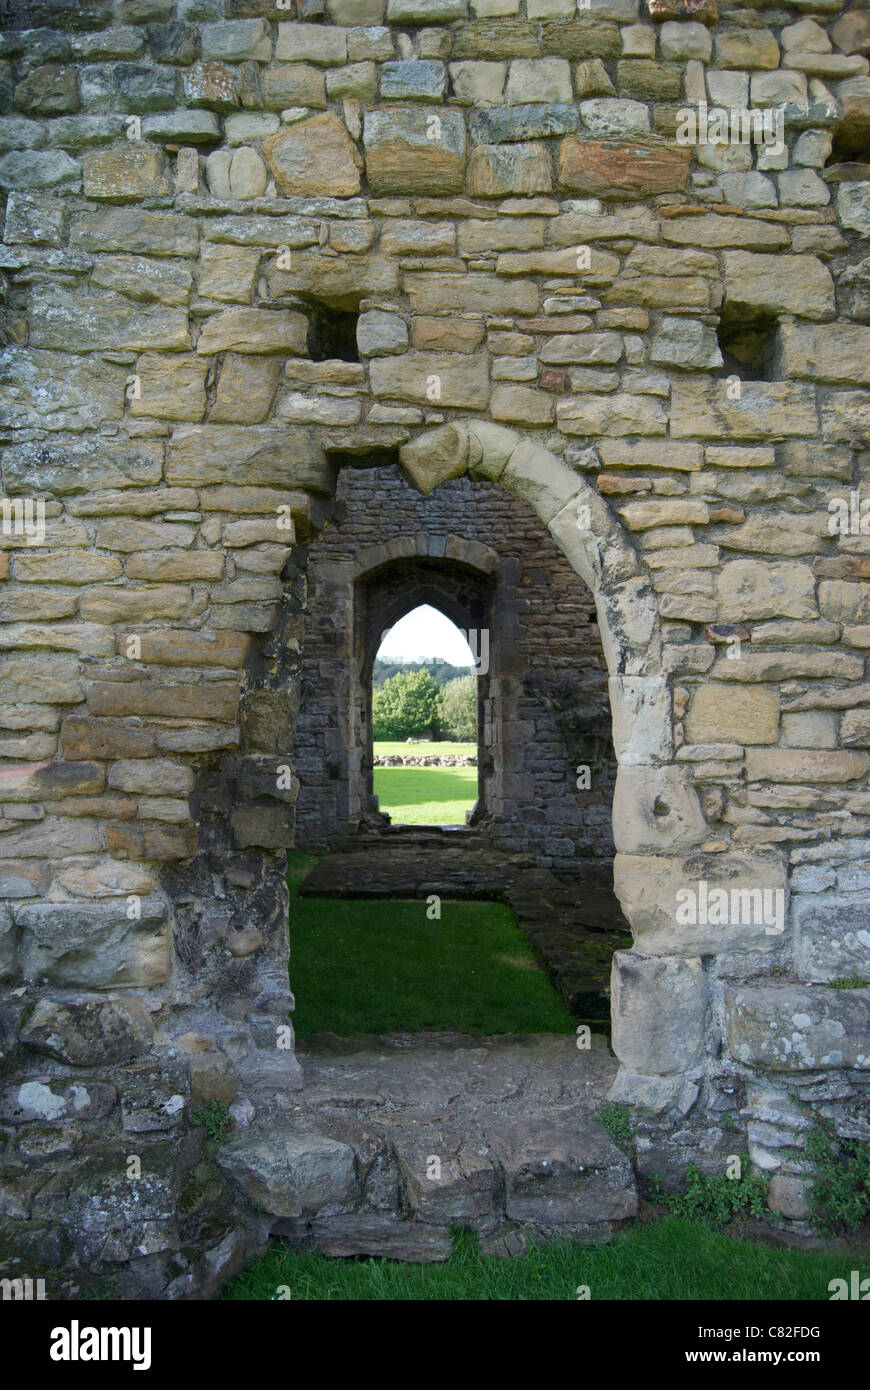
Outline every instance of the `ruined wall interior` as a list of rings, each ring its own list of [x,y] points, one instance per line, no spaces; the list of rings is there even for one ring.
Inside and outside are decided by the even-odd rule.
[[[612,882],[611,808],[615,767],[610,753],[607,678],[592,596],[529,504],[497,485],[460,479],[446,483],[425,499],[393,469],[343,469],[337,491],[347,516],[310,549],[307,571],[308,597],[304,620],[301,705],[297,726],[297,846],[319,848],[354,829],[365,814],[367,723],[372,652],[389,623],[393,593],[405,612],[424,600],[450,607],[450,565],[460,564],[485,606],[477,613],[456,609],[458,625],[487,632],[482,727],[481,834],[508,853],[531,853],[538,863],[600,883]],[[577,768],[588,766],[592,785],[581,795],[576,788]],[[377,600],[366,591],[377,583]]]
[[[293,1055],[283,854],[294,841],[295,749],[307,553],[329,519],[339,468],[394,458],[421,493],[466,476],[504,488],[529,504],[596,599],[619,768],[614,798],[615,884],[635,939],[613,964],[613,1047],[622,1067],[612,1095],[632,1105],[641,1164],[718,1163],[725,1144],[775,1175],[775,1202],[788,1219],[803,1216],[798,1096],[854,1135],[869,1136],[870,990],[824,987],[844,977],[868,978],[870,528],[870,12],[845,0],[589,0],[18,0],[0,48],[3,321],[0,754],[2,1256],[81,1282],[115,1273],[120,1294],[205,1295],[283,1219],[310,1216],[304,1183],[276,1197],[275,1145],[288,1165],[337,1173],[333,1210],[353,1214],[376,1200],[371,1180],[321,1139],[314,1155],[287,1117],[299,1072]],[[206,1162],[188,1103],[234,1099],[243,1138]],[[769,113],[753,144],[701,135],[700,111]],[[769,896],[779,913],[704,911],[703,895],[723,886]],[[129,1153],[141,1158],[142,1178],[127,1179]]]

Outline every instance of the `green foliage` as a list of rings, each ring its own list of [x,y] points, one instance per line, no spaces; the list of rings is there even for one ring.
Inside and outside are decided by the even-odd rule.
[[[839,1137],[832,1123],[817,1114],[806,1136],[806,1153],[815,1170],[815,1176],[808,1195],[812,1213],[819,1226],[826,1230],[840,1232],[858,1227],[870,1214],[870,1142]]]
[[[417,670],[398,673],[385,683],[382,689],[373,693],[372,710],[374,739],[401,739],[430,733],[434,736],[440,729],[441,690],[427,670]]]
[[[432,658],[413,661],[387,661],[376,659],[373,666],[372,683],[375,690],[382,688],[385,682],[397,673],[424,670],[428,672],[436,683],[441,686],[454,679],[467,674],[470,668],[453,665],[439,658]]]
[[[477,693],[477,678],[469,673],[448,682],[443,686],[441,723],[444,730],[457,740],[476,740],[478,728]]]
[[[115,1301],[120,1297],[117,1289],[118,1281],[118,1275],[109,1275],[98,1279],[80,1288],[77,1296],[82,1301]]]
[[[653,1179],[651,1185],[653,1198],[676,1216],[723,1225],[736,1218],[751,1216],[759,1218],[765,1216],[768,1181],[764,1176],[750,1174],[748,1153],[741,1156],[741,1178],[729,1178],[723,1174],[713,1176],[705,1174],[694,1164],[689,1164],[686,1174],[686,1189],[683,1195],[666,1192],[658,1179]]]
[[[222,1142],[234,1125],[234,1120],[229,1114],[226,1103],[220,1099],[213,1099],[206,1107],[191,1107],[191,1119],[193,1124],[204,1129],[209,1139],[218,1143]]]
[[[515,1260],[483,1255],[475,1239],[465,1232],[456,1240],[450,1258],[442,1263],[418,1264],[379,1258],[338,1259],[271,1241],[268,1251],[229,1282],[219,1296],[226,1301],[273,1301],[280,1285],[290,1288],[292,1301],[575,1301],[577,1286],[588,1285],[593,1302],[713,1300],[768,1301],[817,1301],[829,1298],[828,1282],[843,1273],[843,1253],[772,1246],[737,1238],[708,1225],[670,1217],[629,1228],[608,1244],[584,1245],[568,1239],[548,1241],[528,1249],[524,1257]]]
[[[619,1147],[628,1157],[635,1158],[634,1140],[630,1122],[630,1114],[629,1109],[626,1105],[614,1102],[606,1102],[599,1107],[596,1113],[596,1119],[599,1125],[609,1133]]]
[[[843,989],[859,989],[867,986],[867,981],[860,977],[856,976],[846,976],[831,980],[828,984],[828,988]]]

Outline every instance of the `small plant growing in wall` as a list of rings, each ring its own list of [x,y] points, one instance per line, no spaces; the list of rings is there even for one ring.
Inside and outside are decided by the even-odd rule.
[[[867,987],[867,981],[860,977],[856,976],[845,976],[829,981],[827,987],[835,989],[860,989]]]
[[[838,1136],[832,1122],[816,1114],[806,1136],[805,1153],[815,1169],[808,1196],[813,1217],[823,1229],[832,1232],[842,1232],[859,1226],[870,1214],[870,1142]]]
[[[653,1178],[651,1184],[651,1196],[675,1215],[718,1225],[723,1225],[735,1219],[750,1217],[762,1218],[766,1213],[768,1178],[749,1172],[749,1154],[743,1154],[736,1163],[733,1176],[726,1173],[713,1175],[705,1174],[694,1164],[689,1164],[686,1173],[686,1186],[683,1195],[667,1192],[658,1178]]]
[[[214,1099],[206,1106],[196,1106],[191,1108],[191,1120],[194,1125],[203,1129],[210,1141],[217,1143],[223,1142],[234,1126],[234,1121],[228,1110],[226,1103],[220,1099]]]
[[[608,1102],[601,1105],[596,1112],[597,1123],[609,1133],[619,1148],[633,1161],[636,1157],[634,1140],[629,1117],[629,1110],[626,1105],[614,1102]]]

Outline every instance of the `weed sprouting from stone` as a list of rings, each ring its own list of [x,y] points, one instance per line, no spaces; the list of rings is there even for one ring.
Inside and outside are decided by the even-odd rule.
[[[766,1177],[749,1173],[749,1155],[742,1155],[741,1177],[731,1178],[723,1174],[712,1175],[703,1173],[696,1164],[689,1164],[686,1171],[686,1185],[684,1194],[666,1192],[659,1178],[652,1178],[651,1189],[653,1198],[675,1215],[722,1225],[739,1218],[753,1217],[760,1218],[765,1215],[768,1184]]]
[[[207,1106],[195,1107],[191,1108],[191,1117],[193,1124],[203,1129],[210,1140],[217,1143],[223,1142],[234,1126],[234,1121],[228,1110],[226,1103],[219,1099],[213,1099]]]

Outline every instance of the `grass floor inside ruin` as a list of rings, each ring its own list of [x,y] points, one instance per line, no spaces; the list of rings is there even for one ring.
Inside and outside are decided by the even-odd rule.
[[[440,920],[428,918],[426,901],[366,901],[299,897],[295,891],[316,860],[313,856],[293,852],[287,857],[290,893],[291,983],[298,1002],[293,1024],[300,1040],[325,1031],[345,1036],[374,1033],[444,1030],[474,1034],[572,1032],[577,1025],[536,959],[510,908],[498,903],[442,900]]]
[[[223,1300],[366,1301],[538,1301],[563,1300],[676,1301],[680,1300],[813,1301],[830,1299],[829,1281],[840,1278],[868,1252],[807,1251],[773,1246],[734,1236],[696,1221],[668,1217],[647,1223],[636,1223],[610,1243],[586,1247],[571,1241],[554,1241],[515,1260],[481,1255],[470,1232],[457,1233],[451,1258],[440,1264],[413,1264],[377,1258],[337,1259],[316,1253],[297,1253],[278,1243],[224,1287]]]

